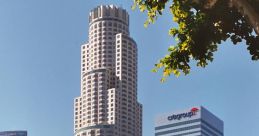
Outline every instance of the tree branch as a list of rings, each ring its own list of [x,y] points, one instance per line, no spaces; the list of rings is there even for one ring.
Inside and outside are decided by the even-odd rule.
[[[249,21],[253,27],[257,35],[259,35],[259,15],[251,5],[245,0],[230,0],[231,4],[235,7],[245,16],[247,16],[247,17]],[[259,1],[259,0],[255,0],[258,1]]]

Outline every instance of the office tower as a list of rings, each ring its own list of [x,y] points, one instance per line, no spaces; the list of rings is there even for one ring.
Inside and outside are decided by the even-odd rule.
[[[27,131],[2,131],[4,132],[0,132],[0,136],[27,136]]]
[[[89,41],[81,46],[81,95],[74,100],[74,136],[142,136],[142,105],[137,100],[137,45],[134,40],[130,37],[129,30],[129,16],[125,9],[111,5],[106,6],[99,6],[90,12],[89,21]]]
[[[218,118],[210,112],[203,107],[194,107],[188,109],[174,112],[166,114],[161,115],[156,118],[155,129],[155,136],[224,136],[223,125],[223,121]]]

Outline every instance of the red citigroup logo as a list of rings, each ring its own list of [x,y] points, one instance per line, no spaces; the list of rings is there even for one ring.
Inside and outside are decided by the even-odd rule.
[[[197,108],[193,108],[192,107],[191,112],[196,112],[194,113],[198,112],[199,109]]]
[[[168,120],[170,121],[175,120],[181,120],[183,118],[187,118],[187,117],[191,118],[192,116],[196,115],[196,113],[200,110],[197,108],[193,108],[188,112],[179,114],[168,116]]]

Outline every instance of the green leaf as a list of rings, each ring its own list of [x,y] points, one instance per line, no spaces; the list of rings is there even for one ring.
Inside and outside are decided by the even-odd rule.
[[[157,68],[154,68],[150,71],[155,73],[158,72]]]
[[[147,8],[146,5],[139,5],[139,8],[141,12],[144,12],[146,9]]]

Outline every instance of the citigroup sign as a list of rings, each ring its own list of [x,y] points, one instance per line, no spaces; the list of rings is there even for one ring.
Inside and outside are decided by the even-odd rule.
[[[176,114],[169,116],[168,117],[169,122],[170,121],[175,120],[181,120],[183,118],[191,118],[191,117],[196,115],[199,110],[198,108],[192,108],[189,112],[177,114],[175,115]]]

